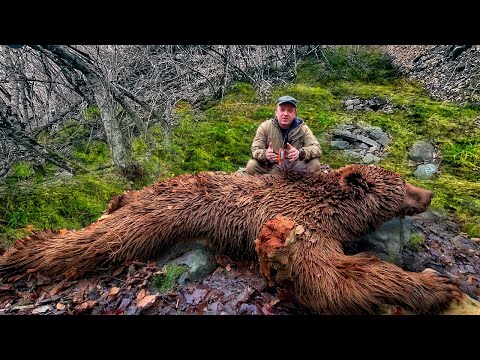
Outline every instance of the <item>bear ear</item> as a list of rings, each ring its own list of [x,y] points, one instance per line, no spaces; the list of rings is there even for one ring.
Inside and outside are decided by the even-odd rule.
[[[341,185],[350,187],[356,189],[363,190],[363,192],[370,192],[371,188],[374,187],[374,183],[368,181],[368,175],[359,169],[352,167],[343,171],[340,180]]]

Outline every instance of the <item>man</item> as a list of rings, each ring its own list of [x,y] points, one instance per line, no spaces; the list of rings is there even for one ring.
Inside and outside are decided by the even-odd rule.
[[[279,161],[285,161],[292,162],[301,161],[305,162],[307,169],[315,172],[320,171],[321,165],[318,159],[322,153],[320,146],[316,138],[308,126],[304,123],[302,119],[297,118],[297,100],[290,96],[283,96],[278,99],[275,110],[275,118],[266,121],[259,125],[251,147],[252,153],[252,159],[246,164],[246,172],[251,175],[256,174],[265,174],[279,167]]]

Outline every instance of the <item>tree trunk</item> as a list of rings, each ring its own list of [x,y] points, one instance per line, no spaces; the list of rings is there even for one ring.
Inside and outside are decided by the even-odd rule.
[[[132,160],[129,147],[121,131],[118,120],[115,115],[115,111],[113,95],[119,96],[119,93],[102,73],[99,67],[85,54],[67,46],[47,45],[43,46],[33,45],[32,48],[44,52],[52,60],[65,71],[73,72],[67,69],[70,67],[74,69],[73,73],[80,72],[85,79],[88,89],[93,92],[94,100],[100,111],[102,123],[106,133],[107,141],[111,150],[112,158],[115,165],[123,175],[130,179],[135,176],[137,166]],[[78,83],[79,79],[72,74],[69,78],[75,88],[78,88]],[[89,92],[82,90],[78,93],[83,96]]]
[[[131,170],[132,163],[130,157],[130,153],[125,145],[125,141],[117,120],[115,116],[113,100],[111,93],[107,92],[100,84],[95,89],[95,99],[101,111],[101,118],[110,148],[114,164],[125,176],[129,177]]]

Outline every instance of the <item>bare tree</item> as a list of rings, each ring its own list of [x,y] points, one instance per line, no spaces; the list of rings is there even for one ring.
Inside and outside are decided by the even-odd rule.
[[[113,45],[100,46],[32,45],[17,49],[0,46],[0,96],[15,116],[11,118],[32,139],[42,131],[58,128],[65,119],[74,117],[87,107],[97,106],[100,111],[101,123],[106,140],[110,146],[114,165],[130,178],[135,175],[136,165],[130,155],[130,142],[132,137],[143,134],[148,140],[148,127],[156,123],[163,129],[166,146],[169,142],[169,135],[176,123],[174,108],[179,101],[184,100],[196,107],[212,99],[222,99],[233,82],[237,81],[250,82],[255,88],[261,102],[270,99],[272,84],[285,82],[295,76],[298,60],[304,56],[318,51],[318,46],[276,45]],[[0,148],[9,159],[13,159],[10,141]]]
[[[35,139],[28,137],[22,128],[17,125],[20,123],[16,114],[12,112],[10,107],[0,98],[0,126],[1,132],[5,140],[10,140],[14,143],[21,146],[30,151],[30,152],[43,158],[49,162],[72,173],[74,173],[81,169],[81,167],[71,164],[61,156],[54,152],[47,149],[37,142]],[[1,175],[6,170],[2,169]]]

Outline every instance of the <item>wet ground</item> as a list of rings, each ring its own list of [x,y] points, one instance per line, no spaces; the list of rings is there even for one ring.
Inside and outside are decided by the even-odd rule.
[[[79,280],[54,282],[40,275],[32,274],[13,283],[0,283],[0,314],[109,314],[144,315],[186,314],[213,315],[217,314],[242,315],[309,314],[306,310],[294,302],[291,294],[283,290],[267,286],[265,279],[260,275],[258,264],[253,262],[236,262],[224,256],[216,256],[218,266],[213,273],[202,279],[176,288],[166,293],[160,293],[152,285],[152,279],[162,271],[155,262],[145,263],[133,262],[114,269],[105,269]],[[404,253],[404,269],[414,271],[420,271],[428,267],[447,274],[457,281],[464,292],[474,299],[480,300],[480,245],[460,233],[456,224],[429,212],[413,217],[413,233],[421,234],[424,240],[417,251],[406,247]]]

